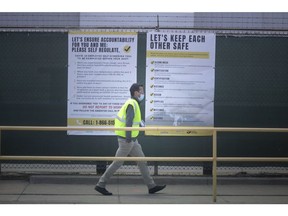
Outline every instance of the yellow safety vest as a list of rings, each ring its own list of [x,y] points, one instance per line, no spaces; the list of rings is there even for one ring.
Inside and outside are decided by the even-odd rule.
[[[134,110],[133,127],[138,127],[140,126],[141,118],[141,113],[140,108],[138,102],[134,99],[130,98],[132,99],[128,99],[125,103],[121,108],[117,115],[116,119],[115,117],[115,122],[114,126],[117,127],[126,127],[126,112],[128,105],[132,105],[132,106]],[[115,131],[116,135],[126,138],[126,131],[120,130],[122,131]],[[138,136],[139,132],[140,131],[134,130],[133,130],[131,134],[131,137],[134,138]]]

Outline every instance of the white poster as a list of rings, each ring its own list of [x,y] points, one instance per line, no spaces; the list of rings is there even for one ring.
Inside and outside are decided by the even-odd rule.
[[[186,126],[214,126],[214,93],[215,71],[215,34],[189,33],[169,33],[153,32],[147,34],[146,85],[146,101],[145,118],[146,126]],[[146,135],[187,136],[196,135],[200,136],[205,135],[211,135],[201,131],[176,131],[168,131],[146,132]]]
[[[135,83],[137,79],[137,33],[103,32],[70,32],[68,40],[68,65],[68,81],[67,122],[68,126],[79,127],[114,127],[114,118],[121,107],[130,96],[129,89],[132,83]],[[68,135],[114,135],[114,131],[90,131],[68,131]]]

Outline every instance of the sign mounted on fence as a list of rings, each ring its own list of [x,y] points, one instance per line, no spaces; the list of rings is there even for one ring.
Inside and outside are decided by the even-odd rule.
[[[146,102],[145,119],[146,125],[151,127],[156,126],[214,126],[214,91],[215,69],[215,34],[189,33],[173,33],[151,32],[147,34],[146,79]],[[146,131],[146,135],[173,136],[200,136],[211,135],[210,133],[198,131],[166,131]]]
[[[68,39],[68,65],[68,80],[67,121],[68,127],[74,126],[93,127],[102,126],[114,127],[114,118],[121,107],[130,96],[129,90],[131,83],[135,83],[137,79],[137,33],[119,32],[70,32]],[[114,135],[114,131],[68,131],[68,135]]]

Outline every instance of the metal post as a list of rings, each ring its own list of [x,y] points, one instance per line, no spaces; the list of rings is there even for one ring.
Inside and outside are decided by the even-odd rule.
[[[217,131],[215,130],[213,130],[213,202],[216,202],[217,190]]]
[[[2,150],[1,152],[2,147],[1,142],[2,139],[1,134],[2,131],[0,129],[0,157],[2,154]],[[0,175],[1,173],[1,159],[0,161]]]
[[[99,174],[104,174],[106,170],[107,164],[107,162],[103,161],[104,162],[100,161],[102,162],[97,162],[96,167],[96,173]]]
[[[154,175],[157,176],[158,176],[158,162],[155,162],[154,165]]]

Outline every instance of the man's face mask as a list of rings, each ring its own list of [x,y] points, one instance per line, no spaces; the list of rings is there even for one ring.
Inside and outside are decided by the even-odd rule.
[[[140,94],[139,101],[141,102],[144,98],[144,94]]]

